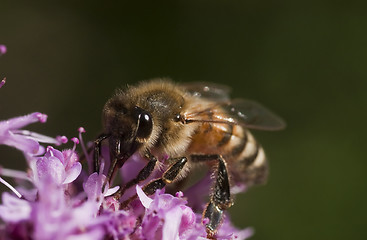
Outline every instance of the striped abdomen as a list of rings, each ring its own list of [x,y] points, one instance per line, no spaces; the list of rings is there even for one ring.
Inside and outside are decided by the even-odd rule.
[[[250,132],[240,125],[233,125],[225,123],[211,123],[207,122],[200,125],[195,133],[192,137],[192,142],[189,147],[188,150],[190,154],[208,155],[215,154],[222,155],[232,173],[232,177],[234,181],[240,181],[248,185],[260,184],[266,182],[267,172],[267,164],[263,148],[259,145]]]

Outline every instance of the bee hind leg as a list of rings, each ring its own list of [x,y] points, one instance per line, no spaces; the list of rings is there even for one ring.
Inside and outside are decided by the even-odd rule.
[[[209,202],[206,207],[203,213],[203,219],[208,219],[208,223],[204,221],[206,226],[207,235],[209,239],[215,239],[215,235],[222,220],[224,210],[225,210],[232,206],[233,204],[230,194],[230,185],[229,180],[228,171],[225,160],[219,155],[196,155],[192,156],[192,161],[208,161],[217,160],[218,164],[216,170],[215,182]]]
[[[142,189],[146,195],[150,195],[154,194],[156,190],[164,188],[166,185],[172,183],[176,178],[184,167],[187,162],[187,158],[185,157],[181,157],[179,158],[173,159],[171,160],[175,162],[163,173],[162,177],[157,179],[153,180],[145,185]],[[137,197],[136,193],[135,195],[131,197],[125,201],[121,203],[120,208],[122,209],[126,207],[130,202],[137,198]]]

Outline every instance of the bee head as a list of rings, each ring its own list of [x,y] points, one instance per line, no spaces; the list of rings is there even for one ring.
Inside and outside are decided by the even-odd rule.
[[[106,132],[110,135],[109,140],[110,149],[117,157],[123,161],[125,161],[134,153],[139,150],[151,135],[153,128],[153,123],[151,114],[147,111],[137,106],[130,102],[120,98],[111,98],[106,104],[103,111],[103,120]]]

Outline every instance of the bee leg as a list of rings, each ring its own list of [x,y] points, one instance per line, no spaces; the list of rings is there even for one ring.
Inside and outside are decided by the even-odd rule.
[[[213,192],[211,195],[210,200],[205,209],[203,213],[203,219],[207,218],[209,221],[206,225],[206,229],[208,238],[213,239],[216,232],[220,224],[221,224],[223,212],[227,209],[232,206],[233,203],[231,199],[230,192],[230,185],[229,180],[228,171],[225,160],[219,155],[205,155],[199,156],[194,155],[196,156],[192,156],[193,161],[205,161],[216,160],[218,161],[218,165],[216,169],[216,177],[215,184],[213,188]]]
[[[104,187],[105,186],[107,182],[111,185],[112,180],[113,180],[116,173],[119,167],[117,163],[118,163],[118,158],[116,157],[112,157],[111,155],[112,161],[111,159],[111,164],[106,178],[104,183]]]
[[[104,182],[102,190],[103,189],[104,189],[107,183],[108,182],[110,186],[118,169],[121,168],[124,163],[121,158],[120,155],[120,141],[119,139],[116,143],[115,149],[112,153],[110,150],[110,160],[111,158],[110,166],[108,171],[107,176]]]
[[[109,134],[104,134],[104,133],[99,136],[98,137],[94,142],[94,171],[98,173],[99,173],[100,163],[100,159],[101,145],[102,141],[109,137]]]
[[[153,171],[155,167],[157,160],[157,158],[150,153],[148,153],[144,156],[149,159],[149,161],[143,169],[138,173],[137,177],[133,179],[128,182],[117,191],[114,195],[115,198],[118,199],[123,195],[125,191],[134,185],[138,184],[138,183],[143,181],[149,177]]]
[[[157,179],[153,180],[145,185],[142,189],[143,190],[145,194],[150,195],[154,194],[156,190],[161,189],[167,185],[168,184],[172,183],[176,178],[184,167],[187,162],[187,158],[185,157],[179,157],[181,158],[172,159],[172,161],[177,160],[163,173],[162,177]],[[125,201],[121,204],[120,208],[125,208],[129,203],[135,199],[136,199],[137,195],[135,193],[135,195],[131,197]]]
[[[207,204],[206,208],[203,213],[203,219],[206,219],[210,222],[206,223],[205,222],[206,227],[207,237],[209,239],[216,239],[215,236],[217,229],[220,224],[222,220],[223,210],[221,209],[217,206],[211,201]]]

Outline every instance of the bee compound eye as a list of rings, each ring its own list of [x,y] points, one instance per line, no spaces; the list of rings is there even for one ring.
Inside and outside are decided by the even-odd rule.
[[[139,114],[139,122],[137,132],[137,137],[142,138],[147,138],[151,134],[153,125],[151,115],[147,112],[144,111]]]
[[[181,115],[180,114],[176,114],[173,119],[175,122],[180,122],[181,120]]]

